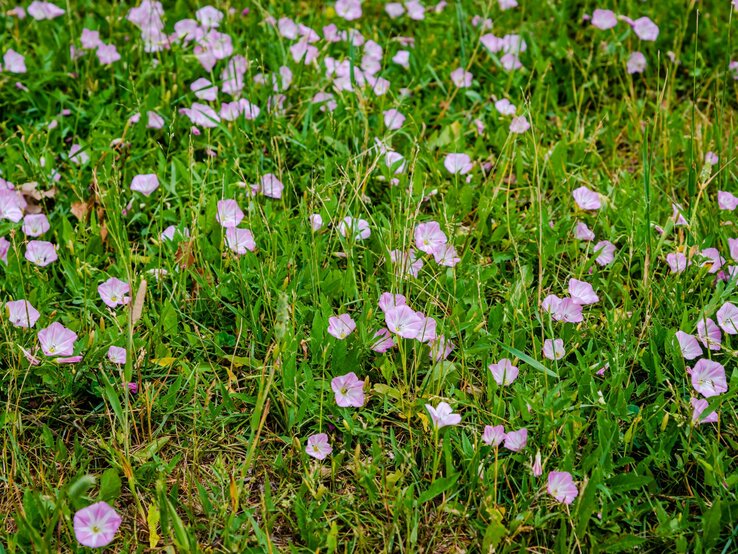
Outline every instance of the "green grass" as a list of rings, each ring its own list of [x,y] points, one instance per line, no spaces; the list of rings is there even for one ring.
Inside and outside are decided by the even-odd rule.
[[[82,551],[71,528],[75,510],[104,499],[124,517],[112,551],[251,552],[734,552],[738,547],[738,468],[736,340],[724,334],[723,349],[708,354],[725,366],[729,392],[708,400],[720,423],[693,425],[690,397],[695,395],[674,332],[696,333],[696,322],[737,297],[735,282],[717,282],[695,253],[714,246],[730,261],[727,239],[735,236],[736,214],[717,209],[717,190],[736,192],[735,127],[738,87],[726,67],[737,55],[729,2],[527,1],[504,13],[492,1],[454,0],[438,15],[428,7],[425,21],[389,20],[380,1],[366,0],[356,28],[385,48],[382,75],[392,83],[388,94],[336,92],[337,110],[324,114],[309,99],[332,86],[321,68],[294,63],[287,40],[262,21],[265,14],[286,15],[319,31],[329,23],[351,29],[323,2],[238,3],[220,26],[250,63],[243,95],[263,110],[257,120],[224,123],[195,137],[180,110],[195,101],[188,84],[202,76],[217,82],[224,61],[208,76],[187,46],[147,55],[123,5],[69,0],[64,17],[46,22],[0,16],[0,44],[25,54],[28,74],[0,73],[0,176],[53,194],[35,201],[48,216],[60,260],[42,269],[27,262],[21,225],[0,219],[0,234],[12,242],[7,265],[0,264],[0,302],[27,298],[42,314],[34,330],[18,329],[0,316],[0,552]],[[385,291],[403,294],[457,345],[445,364],[431,364],[427,347],[409,339],[384,355],[370,351],[374,332],[385,324],[376,302]],[[418,278],[397,275],[388,251],[412,247],[415,224],[437,220],[462,259],[454,268],[440,267],[428,255]],[[520,71],[506,72],[482,46],[470,19],[477,14],[492,17],[494,34],[521,33],[529,45]],[[591,282],[601,301],[586,308],[582,324],[552,322],[539,308],[547,294],[564,295],[571,277]],[[31,367],[21,351],[37,349],[37,332],[55,320],[76,331],[81,362],[63,366],[37,352],[42,364]],[[228,250],[215,214],[221,198],[237,198],[258,249],[238,258]],[[610,31],[598,31],[580,19],[597,7],[656,21],[661,31],[656,43],[641,42],[623,21]],[[135,295],[147,281],[140,319],[128,308],[108,309],[96,289],[110,275],[131,283]],[[73,61],[68,51],[86,25],[119,48],[120,62],[101,67],[92,51]],[[370,383],[364,408],[337,408],[329,380],[352,371]],[[281,116],[266,111],[271,88],[253,83],[254,74],[275,72],[284,64],[295,74]],[[528,446],[520,453],[488,447],[480,440],[485,424],[528,429]],[[617,246],[614,263],[602,268],[594,262],[593,245],[572,236],[577,220]],[[548,471],[569,471],[580,491],[569,507],[545,493]],[[277,175],[286,186],[282,199],[249,198],[239,182],[256,183],[265,172]],[[462,424],[434,433],[425,406],[445,399],[462,415]],[[378,136],[406,157],[408,167],[396,187],[373,143]],[[532,124],[528,133],[512,135],[492,99],[509,98]],[[498,388],[486,366],[504,357],[513,359],[521,374],[511,386]],[[470,180],[447,173],[442,162],[448,152],[466,152],[477,164]],[[346,240],[336,226],[346,215],[367,219],[373,234],[365,241]],[[578,211],[570,192],[583,184],[604,195],[601,211]],[[329,316],[350,312],[358,328],[342,342],[327,334]],[[305,455],[307,436],[328,432],[334,452],[321,462]],[[148,198],[128,190],[132,177],[156,172],[162,186]],[[200,6],[180,1],[166,5],[166,32]],[[399,36],[415,37],[409,70],[392,63]],[[671,275],[664,257],[675,250],[696,255],[686,272]],[[167,126],[157,131],[126,123],[131,114],[161,113]],[[554,363],[540,354],[544,338],[563,338],[567,355]],[[321,56],[362,58],[360,48],[320,42]],[[649,66],[642,76],[625,73],[626,60],[633,49],[645,53]],[[381,112],[395,107],[408,117],[400,131],[385,132]],[[456,90],[448,75],[462,64],[475,75],[472,88]],[[158,236],[168,225],[188,226],[191,239],[163,243]],[[105,358],[111,343],[128,349],[128,363],[119,369]],[[82,144],[92,159],[80,167],[66,160],[72,143]],[[690,226],[673,227],[672,201],[681,204]],[[307,218],[319,212],[327,226],[314,234]],[[721,159],[710,172],[701,161],[710,149]],[[540,449],[544,474],[534,478],[530,465]],[[124,392],[128,381],[139,383],[138,394]],[[487,129],[478,135],[473,120],[482,118]]]

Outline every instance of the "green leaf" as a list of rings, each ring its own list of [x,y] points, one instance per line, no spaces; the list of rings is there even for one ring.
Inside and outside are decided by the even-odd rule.
[[[525,354],[519,350],[508,346],[499,341],[496,341],[501,347],[507,351],[512,355],[520,359],[529,365],[545,373],[550,376],[558,379],[559,377],[556,373],[551,370],[547,368],[542,364],[536,360]]]
[[[451,476],[437,479],[433,482],[429,488],[418,497],[418,504],[422,504],[432,499],[453,487],[458,480],[460,474],[456,474]]]

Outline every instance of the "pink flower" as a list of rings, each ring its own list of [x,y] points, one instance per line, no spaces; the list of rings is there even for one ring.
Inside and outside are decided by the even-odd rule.
[[[446,244],[435,246],[432,253],[436,262],[437,263],[442,266],[453,267],[460,261],[460,257],[458,257],[456,250],[452,245]]]
[[[684,254],[680,252],[671,253],[666,256],[666,261],[670,268],[671,272],[677,274],[683,272],[691,262],[689,262]]]
[[[320,105],[320,110],[323,112],[332,112],[337,108],[337,103],[333,94],[323,92],[319,92],[314,95],[311,101],[312,104]]]
[[[518,452],[525,448],[527,444],[527,435],[528,433],[526,428],[521,428],[520,430],[506,433],[504,441],[504,446],[505,448],[514,452]]]
[[[726,334],[733,335],[738,334],[738,307],[729,302],[725,302],[719,310],[717,311],[716,318],[719,325]]]
[[[452,174],[459,174],[463,175],[469,172],[473,167],[473,162],[472,164],[470,158],[467,154],[461,153],[451,153],[446,155],[444,162],[445,168]]]
[[[599,301],[597,294],[595,293],[591,284],[572,278],[569,282],[569,287],[568,289],[572,299],[576,303],[582,305],[587,305],[595,303]]]
[[[439,335],[436,339],[432,340],[428,343],[430,347],[429,356],[435,362],[439,362],[448,358],[448,357],[455,347],[454,343],[445,337],[444,335]]]
[[[359,0],[337,0],[335,6],[335,11],[338,16],[348,21],[352,21],[361,17],[362,13],[361,4]]]
[[[254,251],[256,247],[253,234],[250,230],[231,227],[226,229],[225,238],[227,247],[237,254],[242,255],[249,251]]]
[[[191,106],[190,108],[184,108],[179,111],[181,113],[188,117],[193,124],[196,125],[207,128],[215,128],[221,120],[220,117],[214,109],[207,105],[195,102]]]
[[[578,207],[583,210],[598,210],[601,206],[601,200],[599,194],[591,190],[585,186],[581,186],[573,191],[572,195]]]
[[[208,79],[203,78],[199,78],[190,84],[190,88],[198,99],[209,101],[214,101],[217,99],[218,91],[218,87],[213,85]]]
[[[126,382],[128,383],[124,383],[124,384],[128,389],[131,394],[137,394],[139,389],[138,383],[134,382]]]
[[[693,424],[716,423],[718,422],[718,416],[717,412],[712,412],[703,418],[702,414],[709,404],[707,400],[691,397],[690,402],[693,408],[692,421]]]
[[[217,208],[216,219],[224,228],[237,227],[243,219],[244,215],[236,200],[230,199],[226,199],[218,201]]]
[[[35,0],[28,6],[27,10],[28,14],[36,20],[48,20],[56,18],[64,14],[66,12],[57,6],[49,2]]]
[[[309,43],[306,39],[302,39],[292,45],[289,49],[293,59],[297,63],[301,62],[308,65],[317,59],[319,53],[317,48]]]
[[[535,457],[534,462],[532,466],[532,472],[535,477],[540,477],[543,471],[542,464],[541,455],[540,451],[537,451]]]
[[[8,254],[11,244],[5,237],[0,237],[0,260],[7,265],[8,261],[7,258]]]
[[[102,44],[102,43],[97,47],[96,54],[100,63],[104,65],[109,65],[121,59],[121,57],[117,50],[116,46],[111,44],[110,45]]]
[[[504,98],[495,102],[495,108],[501,115],[510,116],[515,115],[516,108],[508,99]]]
[[[10,301],[5,304],[9,320],[14,326],[24,328],[32,328],[40,317],[40,313],[33,307],[31,303],[26,300],[19,300],[15,301]]]
[[[219,10],[209,5],[197,10],[195,14],[198,22],[205,28],[215,28],[219,26],[224,16],[224,14]]]
[[[323,433],[310,436],[307,441],[306,449],[306,453],[310,456],[319,460],[325,459],[332,451],[332,447],[329,442],[327,434]]]
[[[436,329],[437,325],[436,320],[430,317],[426,317],[423,313],[418,311],[416,314],[422,321],[421,330],[416,338],[419,342],[424,343],[431,341],[436,339]]]
[[[594,252],[597,256],[595,262],[602,266],[608,265],[614,260],[614,256],[616,249],[615,245],[608,241],[601,241],[594,246]]]
[[[0,188],[0,219],[6,219],[15,223],[19,222],[23,217],[23,212],[27,205],[21,194],[12,189],[6,189]]]
[[[26,73],[27,69],[25,63],[25,57],[12,49],[8,49],[3,57],[3,69],[8,72],[17,74]]]
[[[383,328],[374,333],[374,341],[370,348],[374,351],[380,353],[384,353],[395,346],[394,341],[388,329]]]
[[[98,502],[76,512],[74,516],[74,531],[78,542],[84,546],[95,548],[105,547],[112,542],[122,520],[115,510],[105,502]]]
[[[316,232],[320,230],[323,226],[323,220],[320,214],[310,214],[309,219],[312,231]]]
[[[356,329],[356,324],[348,314],[342,314],[338,316],[329,317],[328,333],[340,340],[344,339]]]
[[[130,285],[116,278],[112,277],[98,286],[98,292],[101,298],[106,305],[112,308],[129,303],[130,299],[127,295],[130,291]]]
[[[649,17],[641,17],[634,21],[632,26],[634,31],[638,38],[644,41],[655,41],[659,34],[659,28]]]
[[[730,255],[733,260],[738,261],[738,238],[730,238],[728,239],[729,249]]]
[[[270,173],[268,173],[261,177],[260,186],[260,191],[264,196],[277,199],[281,198],[284,187],[283,183],[274,175]]]
[[[504,11],[514,8],[518,6],[518,4],[517,0],[498,0],[498,3],[501,10]]]
[[[190,238],[190,233],[189,228],[185,227],[181,230],[177,229],[176,225],[169,225],[160,235],[160,239],[163,241],[173,241],[178,234],[180,238]]]
[[[582,306],[572,299],[567,297],[560,300],[558,303],[554,302],[550,307],[551,315],[553,320],[573,323],[578,323],[583,321]]]
[[[704,358],[697,361],[691,371],[691,381],[695,390],[707,398],[719,395],[727,391],[728,389],[724,367],[720,363]]]
[[[683,214],[684,210],[680,205],[676,204],[672,204],[673,213],[672,214],[672,218],[675,222],[675,226],[684,226],[689,225]]]
[[[421,223],[416,226],[414,234],[416,247],[423,252],[431,254],[438,248],[446,244],[447,238],[441,229],[439,223],[435,221],[425,223]]]
[[[108,350],[107,355],[108,360],[114,364],[123,365],[126,363],[127,357],[127,353],[125,348],[115,346],[111,345]]]
[[[69,160],[77,165],[81,165],[85,164],[89,162],[90,158],[89,154],[83,149],[81,145],[77,144],[73,144],[70,150],[69,155]]]
[[[57,322],[55,322],[38,332],[38,338],[42,349],[45,355],[50,357],[55,356],[73,356],[74,344],[77,338],[77,334]]]
[[[512,363],[509,359],[503,358],[497,364],[488,364],[488,369],[490,370],[495,381],[500,386],[508,386],[514,382],[518,376],[519,372],[518,368],[512,364]]]
[[[395,109],[391,109],[383,112],[384,125],[391,130],[396,130],[401,128],[406,118],[401,112]]]
[[[366,220],[347,216],[339,223],[338,228],[339,232],[342,236],[347,238],[351,235],[356,240],[366,240],[371,234],[369,224]]]
[[[451,79],[455,86],[461,88],[466,88],[471,87],[472,83],[473,76],[471,72],[465,71],[463,67],[459,67],[451,73]]]
[[[676,337],[683,357],[689,361],[702,355],[702,350],[696,337],[680,330],[676,332]]]
[[[23,221],[22,229],[25,235],[31,237],[37,237],[42,235],[50,229],[50,224],[45,214],[26,214]]]
[[[526,132],[531,127],[525,116],[522,116],[514,117],[511,122],[509,126],[509,132],[516,134],[521,134]]]
[[[150,196],[159,186],[158,178],[156,174],[137,174],[132,180],[130,188],[133,191],[139,192],[146,196]]]
[[[720,329],[711,318],[701,318],[697,324],[697,331],[698,337],[705,347],[711,350],[720,350],[721,346],[722,334]]]
[[[568,505],[571,504],[578,495],[578,490],[573,481],[571,474],[567,472],[550,472],[548,476],[548,481],[547,490],[550,495],[554,497],[557,501]]]
[[[707,261],[703,262],[702,266],[710,265],[710,268],[707,273],[713,274],[717,273],[724,264],[725,260],[720,254],[716,248],[707,248],[700,252],[701,256],[707,258]]]
[[[631,53],[626,65],[626,69],[629,74],[639,74],[644,72],[647,66],[647,61],[643,53],[638,51]]]
[[[400,50],[393,56],[392,61],[396,64],[400,65],[406,69],[409,69],[409,51],[405,50]]]
[[[25,254],[25,258],[32,263],[40,267],[44,267],[52,263],[58,259],[55,246],[51,243],[46,241],[40,241],[32,240],[27,243]]]
[[[415,339],[420,335],[425,321],[419,317],[415,311],[405,305],[400,305],[385,311],[385,321],[388,329],[401,337],[409,339]]]
[[[386,314],[387,311],[397,306],[406,305],[406,296],[399,294],[393,294],[386,292],[381,294],[378,303],[380,309]]]
[[[436,429],[440,429],[446,426],[454,426],[459,424],[461,420],[461,416],[459,414],[455,414],[449,404],[445,402],[440,402],[436,408],[429,404],[424,404],[430,414],[433,424]]]
[[[718,191],[718,204],[720,209],[725,210],[734,211],[738,206],[738,197],[729,192],[722,191]]]
[[[586,224],[581,221],[577,223],[575,230],[575,238],[586,241],[590,241],[594,240],[595,236],[594,232],[589,229]]]
[[[86,28],[83,28],[80,39],[82,48],[88,50],[92,49],[96,49],[99,45],[103,44],[100,38],[99,32],[94,30],[90,30]]]
[[[364,389],[364,382],[359,379],[353,371],[345,375],[336,377],[332,379],[331,384],[332,389],[335,395],[336,404],[340,407],[355,407],[359,408],[363,406],[365,401]]]
[[[592,14],[591,19],[591,24],[601,30],[607,30],[616,26],[617,20],[615,13],[610,10],[602,9],[595,9]]]
[[[392,151],[387,151],[385,155],[385,164],[388,169],[392,170],[395,175],[397,175],[403,172],[405,168],[405,161],[404,157],[400,154],[396,152]]]
[[[492,446],[497,447],[505,440],[506,436],[503,425],[494,426],[486,425],[482,436],[482,440],[488,445]]]
[[[718,164],[719,160],[717,154],[711,151],[708,151],[705,155],[705,164],[713,166]]]
[[[565,356],[565,352],[563,339],[558,338],[556,339],[545,339],[542,351],[544,357],[551,360],[559,360]]]

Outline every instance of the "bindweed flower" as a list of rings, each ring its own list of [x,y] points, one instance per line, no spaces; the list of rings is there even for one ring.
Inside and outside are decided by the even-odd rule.
[[[541,455],[540,451],[537,451],[535,457],[534,461],[532,465],[532,472],[535,477],[540,477],[543,471]]]
[[[494,105],[499,114],[506,116],[514,116],[516,112],[516,107],[508,99],[504,98],[503,99],[497,100]]]
[[[738,197],[729,192],[723,191],[718,191],[718,196],[717,194],[719,208],[723,210],[734,211],[738,206]]]
[[[361,18],[362,12],[360,0],[336,0],[335,9],[336,14],[347,21],[351,21]]]
[[[431,222],[418,224],[415,229],[414,233],[416,246],[419,250],[428,254],[432,254],[437,248],[445,245],[447,241],[447,237],[440,228],[439,222],[432,221]]]
[[[446,426],[454,426],[459,424],[461,420],[461,415],[454,413],[450,405],[445,402],[440,402],[436,408],[429,404],[424,404],[431,417],[435,429],[439,430]]]
[[[550,313],[553,320],[574,323],[578,323],[583,321],[582,305],[576,302],[571,298],[566,297],[561,299],[554,295],[548,295],[542,303],[543,310]]]
[[[50,224],[45,214],[27,214],[24,216],[22,229],[25,235],[29,237],[37,237],[42,235],[50,229]]]
[[[436,329],[437,325],[436,320],[430,317],[426,317],[423,313],[418,311],[416,314],[422,321],[421,328],[416,339],[420,342],[424,343],[436,339]]]
[[[146,196],[150,196],[159,186],[158,176],[154,174],[139,174],[134,177],[129,188],[133,191],[139,192]]]
[[[394,294],[387,292],[381,294],[378,304],[379,308],[386,314],[388,310],[398,306],[406,305],[406,296],[399,294]]]
[[[554,339],[546,339],[543,345],[542,352],[544,357],[551,360],[559,360],[565,356],[565,352],[563,339],[558,338]]]
[[[316,232],[320,230],[323,226],[323,220],[320,214],[311,214],[309,218],[310,223],[312,231]]]
[[[601,206],[601,201],[600,196],[598,193],[591,190],[585,186],[581,186],[573,191],[572,195],[578,207],[583,210],[598,210]]]
[[[702,350],[696,337],[680,330],[675,335],[677,340],[683,357],[689,361],[702,355]]]
[[[430,347],[429,356],[433,361],[438,362],[447,359],[448,357],[455,347],[454,343],[441,334],[436,339],[432,340],[428,343]]]
[[[436,246],[432,252],[434,259],[438,265],[448,267],[453,267],[458,264],[461,260],[453,246],[449,244],[444,244],[442,245]]]
[[[16,301],[8,301],[5,305],[8,314],[8,318],[13,326],[23,328],[32,328],[38,320],[41,314],[35,309],[31,303],[26,300],[18,300]]]
[[[50,357],[59,356],[73,356],[74,344],[77,339],[77,334],[67,328],[58,322],[55,322],[38,332],[38,338],[42,349],[45,355]]]
[[[578,495],[578,490],[570,473],[566,472],[550,472],[548,476],[548,481],[547,490],[550,495],[554,497],[557,501],[568,505],[571,504]]]
[[[463,175],[469,172],[473,167],[470,157],[464,153],[449,153],[444,159],[444,167],[452,174],[459,174]]]
[[[232,227],[226,228],[225,236],[227,247],[240,256],[247,253],[247,251],[254,251],[256,247],[253,234],[250,230]]]
[[[733,335],[738,334],[738,307],[729,302],[725,302],[717,312],[716,317],[718,324],[726,334]]]
[[[699,339],[705,347],[711,350],[721,350],[722,334],[720,329],[711,318],[701,318],[697,324],[697,335]]]
[[[598,265],[603,266],[609,265],[614,259],[616,249],[615,245],[608,241],[601,241],[595,245],[594,250],[595,255],[597,256],[595,260]]]
[[[599,299],[591,284],[573,278],[570,279],[568,288],[572,301],[580,305],[589,305],[598,302]]]
[[[575,238],[586,241],[593,241],[596,235],[589,229],[585,223],[581,222],[577,222],[575,230]]]
[[[28,72],[25,62],[25,57],[12,49],[8,49],[3,57],[3,69],[8,72],[19,74]]]
[[[370,348],[374,351],[380,353],[384,353],[396,345],[388,329],[382,328],[374,334],[373,342]]]
[[[708,406],[708,401],[704,399],[700,399],[692,397],[689,402],[693,408],[692,421],[693,424],[718,423],[718,414],[714,411],[703,417],[702,416],[703,413]]]
[[[455,86],[459,88],[466,88],[471,87],[472,83],[473,76],[471,72],[465,71],[463,67],[459,67],[451,73],[451,79]]]
[[[113,308],[121,305],[125,305],[129,303],[131,297],[127,296],[130,291],[130,284],[113,277],[98,286],[98,292],[100,297],[107,306]]]
[[[6,264],[8,263],[8,253],[10,249],[11,243],[4,237],[0,237],[0,261]]]
[[[505,440],[506,436],[503,425],[494,426],[486,425],[483,432],[482,439],[485,444],[495,447],[497,447]]]
[[[644,41],[655,41],[659,34],[659,28],[649,17],[641,17],[633,22],[632,27],[638,38]]]
[[[528,433],[526,428],[519,429],[521,430],[509,432],[505,434],[504,445],[505,448],[514,452],[519,452],[524,449],[527,444],[527,435]]]
[[[218,201],[217,208],[216,219],[224,228],[237,227],[243,219],[244,215],[236,200],[230,199],[226,199]]]
[[[396,130],[400,129],[403,125],[406,118],[401,112],[395,109],[391,109],[383,112],[383,116],[384,124],[389,130]]]
[[[147,111],[147,123],[146,127],[152,129],[161,129],[164,127],[165,123],[164,119],[160,115],[155,112],[151,111]]]
[[[311,436],[308,438],[306,448],[306,453],[310,456],[319,460],[323,460],[329,455],[330,455],[333,449],[329,442],[327,434],[323,433],[319,433]]]
[[[190,233],[189,228],[185,227],[180,230],[174,225],[169,225],[160,235],[160,239],[163,241],[173,241],[179,234],[179,238],[190,238]]]
[[[524,115],[522,116],[514,117],[509,126],[509,131],[514,134],[520,134],[524,133],[530,129],[530,125],[526,117]]]
[[[503,358],[497,364],[488,364],[488,369],[490,370],[495,381],[500,386],[508,386],[514,382],[518,376],[519,372],[518,368],[512,364],[512,363],[509,359]]]
[[[415,311],[405,305],[400,305],[385,311],[385,321],[388,329],[393,333],[398,335],[403,338],[414,339],[418,337],[421,333],[425,322],[423,318],[419,317]]]
[[[353,371],[345,375],[333,378],[331,382],[331,387],[335,395],[336,404],[340,407],[355,407],[359,408],[363,406],[365,401],[364,388],[364,382],[359,379]]]
[[[677,274],[683,272],[691,262],[689,262],[687,258],[684,254],[680,252],[671,253],[666,256],[666,262],[669,267],[671,272]]]
[[[339,232],[342,236],[347,238],[351,236],[356,240],[366,240],[371,234],[369,224],[366,220],[347,216],[339,223],[338,228]]]
[[[725,259],[720,255],[719,251],[715,248],[706,248],[701,251],[700,255],[708,259],[702,263],[702,266],[709,266],[708,273],[713,274],[717,273],[720,269],[725,263]]]
[[[50,20],[62,16],[65,12],[63,9],[49,2],[35,0],[27,7],[27,12],[34,20]]]
[[[84,546],[95,548],[105,547],[112,542],[121,523],[122,519],[114,509],[105,502],[99,502],[76,512],[74,516],[74,531],[78,542]]]
[[[720,363],[703,358],[697,361],[691,371],[691,378],[692,384],[695,390],[707,398],[721,394],[727,391],[728,389],[724,367]]]
[[[108,350],[107,355],[108,360],[112,363],[119,365],[125,365],[127,358],[127,353],[125,348],[115,346],[111,345]]]
[[[262,194],[267,197],[277,199],[281,198],[284,187],[283,183],[274,175],[270,173],[263,175],[260,181],[260,185],[259,189]]]
[[[40,241],[32,240],[27,243],[25,254],[25,258],[32,263],[40,267],[44,267],[52,263],[58,259],[56,248],[52,243],[45,241]]]
[[[328,333],[340,340],[344,339],[356,329],[356,324],[348,314],[342,314],[338,316],[329,317]]]
[[[591,19],[591,24],[595,27],[601,30],[607,30],[617,26],[617,18],[615,13],[610,10],[604,9],[595,9],[592,14]]]
[[[639,74],[644,72],[647,66],[647,61],[643,53],[636,51],[631,54],[626,64],[627,73],[632,74]]]

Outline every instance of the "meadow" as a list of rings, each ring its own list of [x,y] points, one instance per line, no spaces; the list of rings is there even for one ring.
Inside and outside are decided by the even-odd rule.
[[[21,4],[0,3],[0,552],[224,552],[237,553],[738,552],[738,341],[738,170],[735,126],[738,107],[738,0],[307,0],[175,1],[37,0]]]

